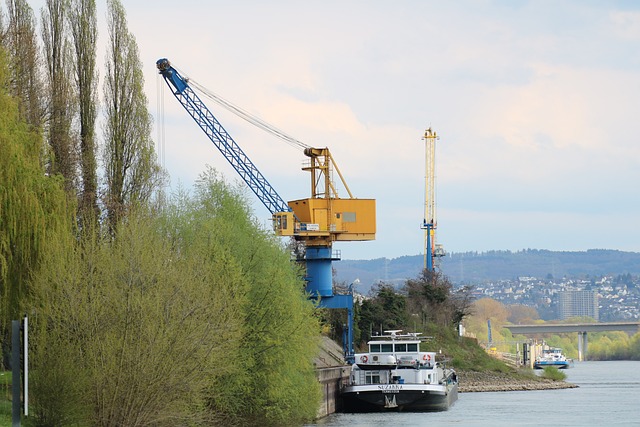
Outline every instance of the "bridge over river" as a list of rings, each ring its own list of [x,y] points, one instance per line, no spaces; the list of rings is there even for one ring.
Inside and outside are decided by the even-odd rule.
[[[582,361],[586,357],[587,349],[587,332],[622,331],[632,334],[640,332],[640,322],[604,322],[602,323],[585,323],[563,324],[545,324],[523,325],[508,325],[504,327],[508,329],[514,334],[531,335],[545,333],[559,333],[578,332],[578,346],[579,360]]]

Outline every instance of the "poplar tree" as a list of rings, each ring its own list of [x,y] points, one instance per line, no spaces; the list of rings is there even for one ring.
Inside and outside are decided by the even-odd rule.
[[[109,0],[108,5],[108,44],[105,64],[106,72],[104,87],[105,112],[106,116],[104,134],[105,141],[104,160],[106,179],[105,203],[109,228],[113,231],[117,223],[132,205],[149,200],[162,178],[160,168],[156,161],[151,132],[152,121],[147,109],[147,99],[143,89],[144,79],[136,41],[128,29],[125,10],[119,0]]]
[[[47,96],[48,112],[47,129],[48,133],[47,138],[53,156],[50,166],[50,173],[55,174],[59,173],[64,177],[66,190],[71,193],[75,190],[76,179],[77,175],[75,142],[71,133],[71,126],[74,113],[73,91],[70,78],[72,74],[71,47],[69,42],[66,16],[68,5],[67,0],[47,0],[41,14],[47,82]]]
[[[75,56],[74,67],[75,83],[79,103],[80,169],[81,179],[79,201],[80,224],[95,223],[99,215],[99,210],[97,202],[97,191],[98,187],[97,176],[96,141],[95,127],[97,104],[97,90],[98,74],[96,68],[96,53],[97,25],[95,0],[71,0],[71,5],[68,16],[70,25]]]
[[[40,57],[38,53],[38,48],[35,17],[32,9],[25,0],[6,0],[7,13],[6,20],[0,29],[2,40],[2,45],[7,51],[7,58],[9,66],[8,87],[8,92],[17,98],[20,113],[27,123],[36,128],[42,127],[44,117],[43,84],[40,69]]]

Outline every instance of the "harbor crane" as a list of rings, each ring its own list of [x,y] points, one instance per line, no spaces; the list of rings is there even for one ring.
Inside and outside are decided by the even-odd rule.
[[[425,131],[423,139],[425,140],[425,203],[423,223],[421,227],[424,231],[424,269],[434,272],[436,265],[436,258],[441,257],[445,255],[442,245],[436,244],[436,230],[437,226],[436,213],[436,191],[435,182],[436,178],[435,167],[435,150],[436,142],[439,138],[436,132],[429,127]]]
[[[301,146],[309,160],[302,169],[309,172],[311,177],[311,196],[286,202],[279,195],[254,164],[222,126],[190,86],[188,79],[183,77],[166,58],[161,58],[155,64],[173,94],[271,214],[274,231],[278,236],[289,237],[302,244],[304,251],[302,257],[306,270],[307,293],[318,302],[320,308],[347,309],[348,325],[343,334],[343,344],[346,360],[353,363],[353,293],[351,289],[347,295],[333,294],[332,262],[340,259],[339,255],[331,250],[334,241],[365,241],[375,239],[376,225],[375,199],[354,199],[328,148],[314,148],[295,140]],[[339,197],[333,177],[336,172],[350,197],[346,198]]]

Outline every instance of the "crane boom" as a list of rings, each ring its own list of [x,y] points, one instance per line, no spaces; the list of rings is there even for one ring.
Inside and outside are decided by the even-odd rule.
[[[292,210],[284,200],[275,190],[253,163],[218,121],[189,85],[187,81],[172,67],[165,57],[156,62],[157,67],[166,82],[174,89],[173,94],[228,161],[258,198],[262,202],[272,215],[281,212],[291,212]]]
[[[345,357],[350,363],[354,363],[353,338],[353,293],[350,287],[349,294],[333,294],[332,261],[339,260],[339,256],[332,253],[332,242],[337,241],[359,241],[374,240],[376,231],[375,200],[354,198],[328,149],[305,147],[305,155],[310,158],[309,164],[302,168],[311,174],[311,197],[285,202],[259,171],[191,88],[187,79],[182,77],[165,57],[156,62],[157,68],[177,99],[265,206],[272,215],[274,230],[278,236],[291,236],[305,244],[304,259],[306,270],[306,289],[310,298],[318,299],[318,307],[334,309],[347,309],[348,324],[344,340]],[[340,198],[331,177],[333,171],[337,172],[350,198]],[[264,123],[259,123],[259,127],[265,128]]]

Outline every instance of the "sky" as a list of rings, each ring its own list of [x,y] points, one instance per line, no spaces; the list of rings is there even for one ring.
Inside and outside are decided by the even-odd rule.
[[[537,249],[580,251],[597,248],[640,252],[640,3],[635,1],[545,1],[454,1],[241,1],[155,1],[123,0],[130,30],[137,40],[159,153],[175,187],[190,188],[208,164],[233,181],[239,177],[160,80],[154,63],[166,57],[183,75],[309,145],[329,148],[355,197],[377,199],[377,240],[336,244],[344,259],[392,258],[422,254],[425,181],[424,131],[429,126],[441,136],[436,145],[437,241],[448,252]],[[214,114],[285,201],[310,197],[309,175],[300,169],[306,158],[303,153],[202,98]],[[104,4],[99,7],[100,33],[99,59],[104,57],[106,38]],[[268,223],[269,213],[250,193],[256,216]]]

